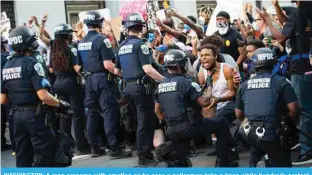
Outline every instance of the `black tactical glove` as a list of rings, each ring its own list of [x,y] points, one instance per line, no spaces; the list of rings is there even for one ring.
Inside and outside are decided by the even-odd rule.
[[[70,104],[69,103],[65,101],[59,100],[59,108],[60,112],[65,112],[70,109]]]

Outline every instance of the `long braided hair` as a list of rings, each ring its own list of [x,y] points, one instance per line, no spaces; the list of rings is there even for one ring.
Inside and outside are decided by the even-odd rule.
[[[66,42],[67,38],[60,35],[58,35],[54,41],[52,46],[51,49],[51,57],[53,65],[53,68],[62,72],[63,72],[67,71],[69,67],[69,63],[70,57],[68,50],[68,43]]]

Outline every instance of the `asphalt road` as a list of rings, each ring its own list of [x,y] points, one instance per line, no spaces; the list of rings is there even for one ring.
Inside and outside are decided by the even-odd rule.
[[[72,167],[133,167],[137,165],[137,160],[138,160],[137,156],[135,152],[133,152],[133,157],[125,159],[110,160],[107,155],[102,156],[97,158],[93,158],[92,159],[90,155],[79,156],[75,156],[73,159],[73,163]],[[191,158],[192,164],[193,162],[193,167],[214,167],[216,156],[208,157],[205,154],[208,149],[201,148],[203,149],[197,149],[197,156]],[[9,151],[5,151],[1,152],[1,167],[5,168],[6,167],[15,167],[15,157],[11,155],[11,151],[7,150]],[[240,157],[239,164],[240,162],[240,167],[248,167],[248,164],[249,152],[242,152],[244,153],[240,153]],[[293,154],[293,158],[295,158],[298,154],[298,152],[294,152]],[[303,167],[312,167],[312,163],[304,166]]]

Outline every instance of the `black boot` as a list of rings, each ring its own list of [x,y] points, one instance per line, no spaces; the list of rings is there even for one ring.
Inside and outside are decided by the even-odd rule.
[[[189,158],[190,157],[195,157],[197,154],[195,144],[193,139],[190,144]]]
[[[119,159],[132,157],[132,150],[129,150],[123,151],[118,147],[111,147],[111,150],[109,154],[109,159]]]
[[[237,161],[226,159],[228,160],[223,160],[219,158],[216,159],[215,167],[239,167],[239,163]]]
[[[230,148],[228,156],[231,161],[235,161],[239,160],[239,156],[235,148],[231,149]]]
[[[215,156],[216,154],[216,142],[213,142],[212,145],[212,151],[211,152],[207,152],[206,156]]]
[[[97,146],[92,146],[91,149],[91,157],[97,157],[101,156],[105,154],[105,150],[102,149]]]
[[[140,156],[138,162],[138,166],[134,166],[137,167],[153,167],[157,166],[158,162],[153,159],[151,159],[146,156]]]
[[[88,148],[81,150],[77,150],[76,152],[76,156],[87,155],[91,153],[91,152],[90,148]]]

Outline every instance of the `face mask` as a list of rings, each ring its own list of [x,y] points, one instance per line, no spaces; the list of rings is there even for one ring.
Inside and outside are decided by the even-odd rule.
[[[260,30],[257,24],[258,23],[253,22],[252,26],[255,31],[259,31]]]
[[[148,36],[148,42],[151,43],[154,41],[155,37],[156,36],[152,33],[149,33]]]
[[[191,29],[188,25],[184,24],[184,30],[189,31]]]
[[[220,34],[223,35],[227,33],[229,28],[229,24],[225,22],[217,22],[216,27],[217,27]]]
[[[201,16],[200,16],[198,20],[199,25],[203,25],[202,26],[205,24],[205,18]]]

